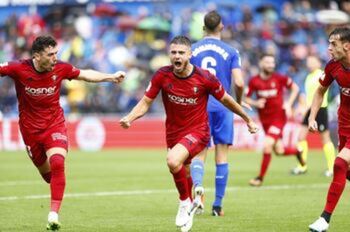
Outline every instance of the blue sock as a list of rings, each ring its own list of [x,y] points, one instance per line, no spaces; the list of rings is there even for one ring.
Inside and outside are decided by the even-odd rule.
[[[191,175],[193,182],[194,187],[198,186],[202,186],[203,184],[204,166],[204,164],[202,160],[197,159],[193,159],[191,165],[190,169],[191,171]]]
[[[213,204],[213,206],[220,206],[221,208],[223,196],[224,197],[227,184],[228,176],[228,163],[223,163],[221,164],[216,164],[216,168],[215,187],[216,187],[215,200]]]

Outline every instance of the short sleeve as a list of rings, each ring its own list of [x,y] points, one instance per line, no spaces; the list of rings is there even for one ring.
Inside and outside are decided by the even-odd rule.
[[[291,88],[292,84],[293,84],[293,80],[289,77],[287,76],[281,75],[279,79],[282,84],[282,86],[286,87],[287,88]]]
[[[12,76],[14,74],[13,70],[14,64],[13,62],[3,62],[5,63],[0,63],[0,76]]]
[[[68,80],[75,79],[80,75],[80,70],[73,66],[73,65],[66,63],[65,67],[64,71],[65,69],[65,76],[64,74],[65,79],[70,79]]]
[[[233,50],[231,60],[231,69],[236,69],[236,68],[240,69],[241,67],[241,58],[238,50],[234,49]]]
[[[219,100],[224,96],[225,92],[225,90],[219,80],[213,75],[208,72],[209,75],[208,82],[207,86],[209,90],[209,93],[214,96],[217,100]]]
[[[334,80],[334,78],[331,74],[330,69],[330,65],[327,64],[325,68],[324,74],[320,75],[319,82],[323,87],[327,87],[331,85],[331,84]]]
[[[162,76],[158,70],[153,76],[145,92],[145,96],[150,97],[148,98],[154,99],[156,98],[161,88],[161,78]]]

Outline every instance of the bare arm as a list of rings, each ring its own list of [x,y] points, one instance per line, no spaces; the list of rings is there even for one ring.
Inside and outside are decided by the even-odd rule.
[[[247,123],[248,129],[250,133],[255,133],[258,131],[258,127],[255,123],[246,113],[243,109],[230,95],[225,92],[224,96],[220,99],[220,101],[225,107],[229,109],[233,112],[238,115]]]
[[[324,95],[326,92],[328,88],[329,87],[325,87],[320,84],[319,84],[318,88],[317,88],[313,97],[313,102],[312,100],[310,115],[308,119],[309,124],[308,126],[310,131],[313,132],[317,131],[318,129],[317,123],[315,119],[318,112],[320,108],[323,101]]]
[[[290,117],[292,113],[292,108],[293,104],[297,97],[298,96],[299,88],[295,82],[293,82],[291,87],[291,91],[288,100],[284,103],[283,107],[285,110],[288,117]]]
[[[131,111],[129,114],[122,118],[119,122],[122,127],[126,129],[130,127],[132,122],[137,119],[142,117],[149,109],[153,102],[153,99],[150,98],[146,96],[143,96],[143,97]]]
[[[237,68],[233,69],[232,68],[231,75],[234,80],[234,85],[236,96],[236,100],[238,104],[241,104],[243,95],[244,86],[244,82],[243,75],[241,69]]]
[[[246,97],[245,100],[247,103],[248,104],[259,109],[264,108],[266,101],[266,99],[264,98],[260,98],[256,100],[255,100],[250,97]]]
[[[125,72],[121,71],[117,71],[116,73],[112,74],[103,73],[101,72],[89,69],[87,70],[80,70],[80,73],[77,79],[80,80],[82,80],[88,82],[95,82],[93,83],[100,82],[111,82],[118,83],[122,82],[125,77]]]

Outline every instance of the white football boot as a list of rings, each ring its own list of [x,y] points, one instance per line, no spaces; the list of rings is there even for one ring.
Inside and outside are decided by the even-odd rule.
[[[58,214],[56,212],[52,211],[50,213],[49,211],[48,218],[48,223],[46,228],[48,229],[46,230],[57,231],[60,229],[61,225],[58,220]]]
[[[191,203],[191,201],[188,197],[186,200],[182,201],[180,201],[178,211],[176,216],[176,220],[175,222],[176,226],[181,227],[185,225],[190,219]]]
[[[329,227],[329,223],[327,223],[327,222],[323,217],[319,217],[315,222],[310,225],[309,226],[309,231],[312,232],[325,232],[327,231]]]
[[[195,212],[195,214],[199,215],[204,213],[204,205],[203,201],[204,195],[204,188],[201,186],[197,186],[196,188],[195,186],[194,193],[195,193],[194,204],[197,204],[197,208]]]

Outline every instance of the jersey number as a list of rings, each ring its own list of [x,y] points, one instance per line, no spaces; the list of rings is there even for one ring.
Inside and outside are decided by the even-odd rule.
[[[208,57],[204,57],[201,63],[201,66],[202,68],[207,70],[212,74],[216,76],[216,72],[215,67],[217,66],[217,62],[213,57],[207,56]]]

